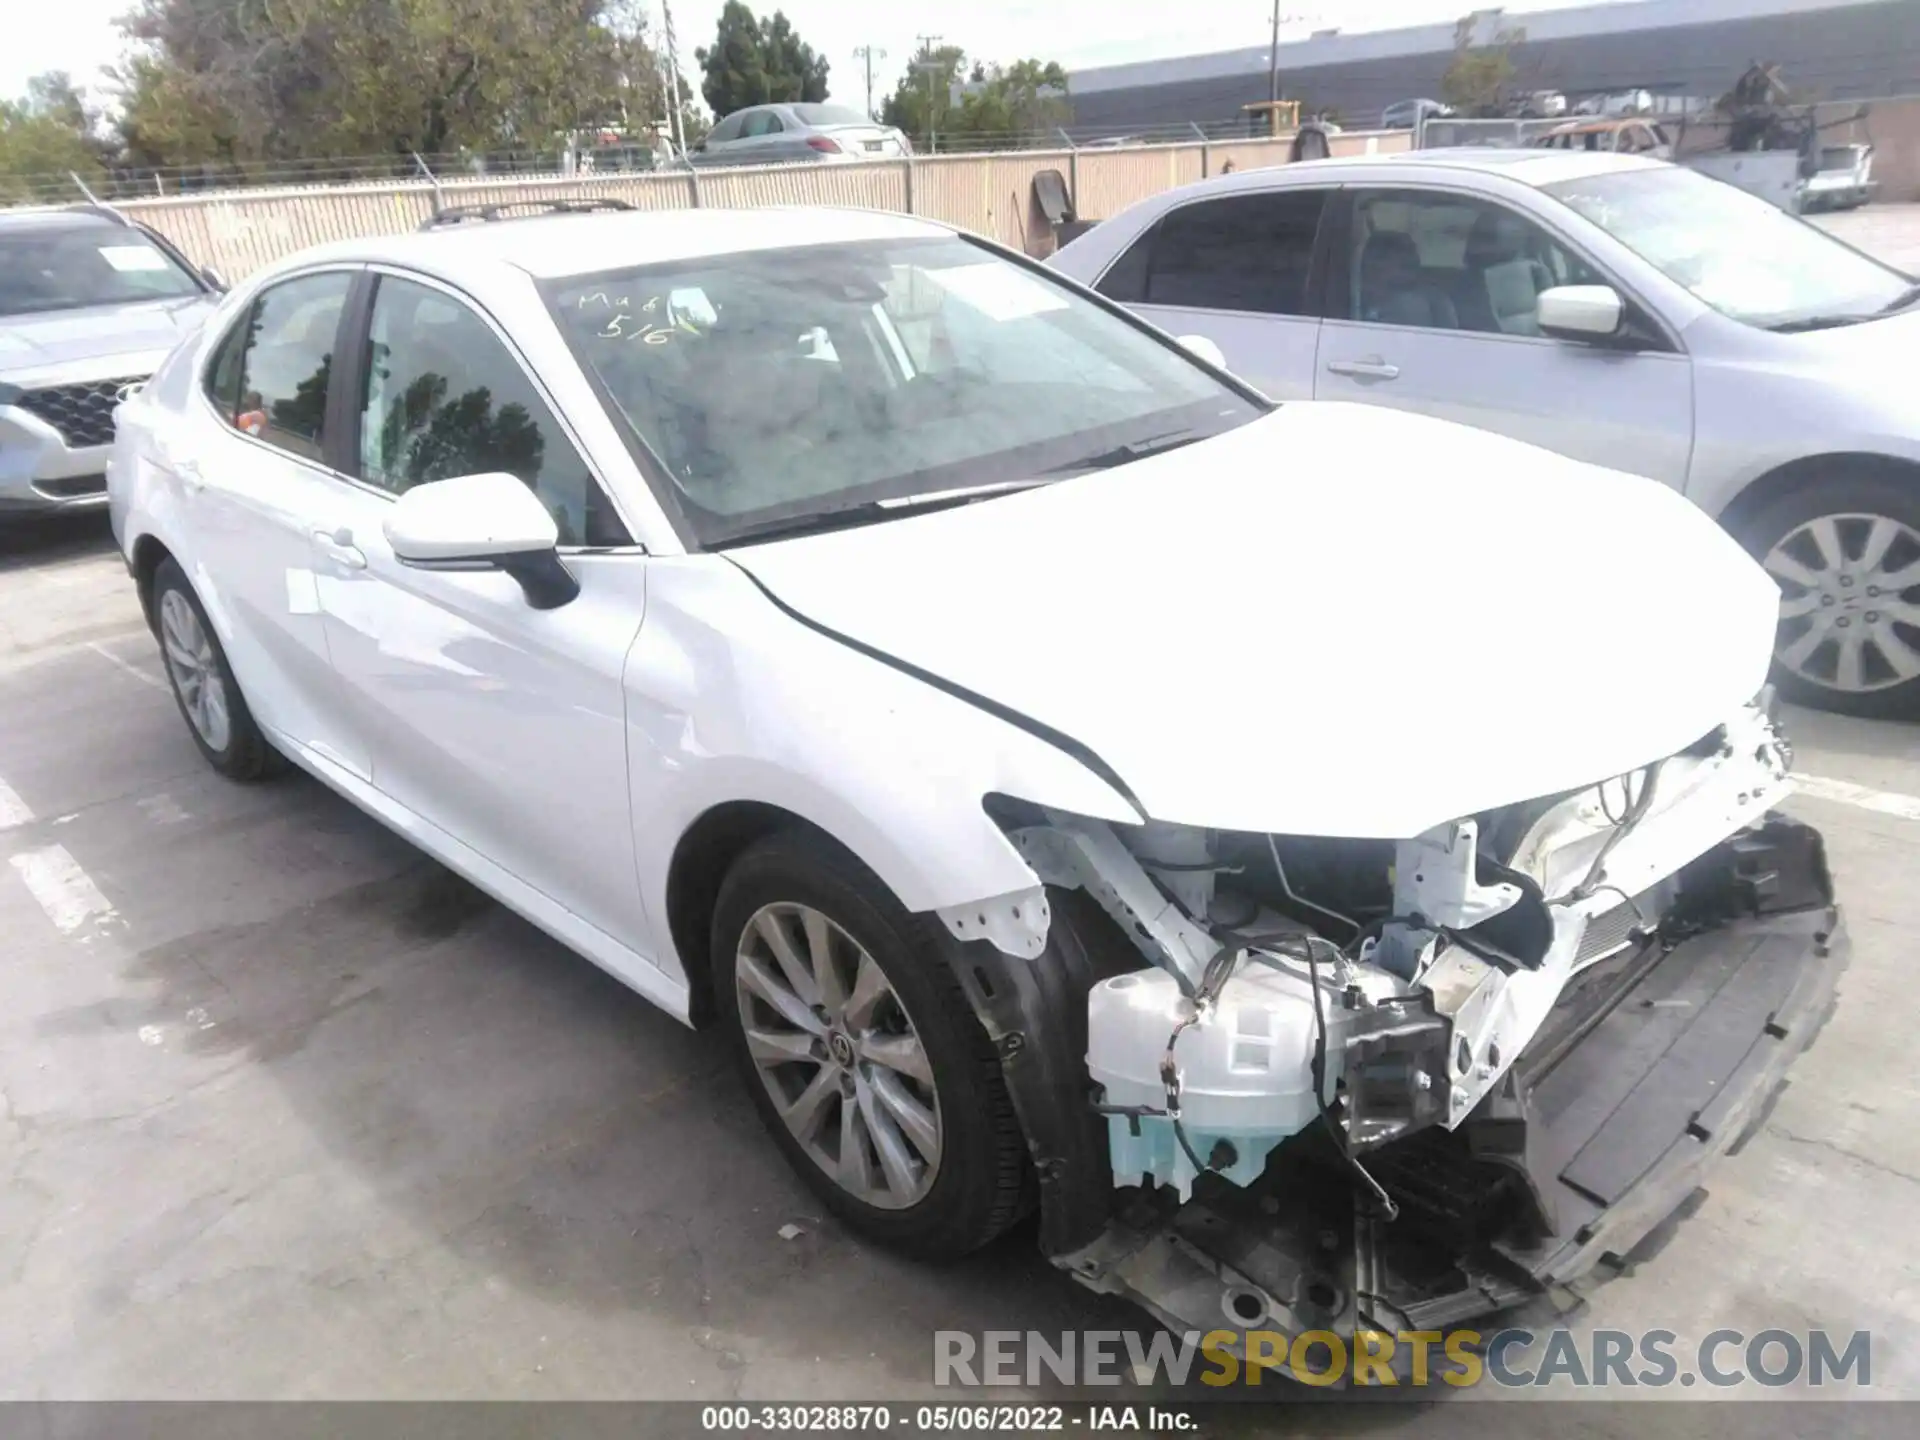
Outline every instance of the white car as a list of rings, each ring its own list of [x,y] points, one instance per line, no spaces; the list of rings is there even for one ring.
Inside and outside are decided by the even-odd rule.
[[[1672,490],[1452,424],[1337,404],[1275,406],[1107,301],[987,242],[914,218],[832,209],[511,219],[311,250],[248,280],[120,411],[110,512],[194,742],[220,772],[254,780],[289,759],[677,1017],[725,1031],[773,1137],[835,1212],[861,1233],[931,1257],[967,1253],[1038,1203],[1046,1251],[1079,1278],[1183,1324],[1353,1325],[1373,1294],[1414,1314],[1450,1295],[1457,1315],[1508,1305],[1635,1243],[1755,1115],[1825,1011],[1844,950],[1817,834],[1775,814],[1788,756],[1761,703],[1777,595],[1761,568]],[[1658,588],[1627,583],[1632,574],[1689,573],[1707,598],[1683,635]],[[1468,1215],[1435,1213],[1435,1180]],[[1460,1252],[1463,1222],[1493,1249]]]
[[[1211,339],[1230,368],[1276,399],[1353,400],[1471,424],[1666,483],[1706,510],[1763,562],[1781,588],[1775,680],[1788,698],[1857,715],[1920,719],[1920,427],[1910,358],[1920,351],[1920,284],[1752,194],[1653,158],[1580,149],[1445,150],[1318,161],[1223,176],[1154,195],[1080,235],[1048,263],[1172,332]],[[1640,568],[1627,550],[1621,559],[1674,596],[1669,623],[1683,633],[1692,625],[1704,577]],[[1657,128],[1636,120],[1564,126],[1559,140],[1593,138],[1657,146]]]

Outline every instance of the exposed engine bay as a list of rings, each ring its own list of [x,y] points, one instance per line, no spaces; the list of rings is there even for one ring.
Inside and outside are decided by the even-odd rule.
[[[1627,776],[1452,821],[1407,839],[1248,835],[1153,823],[1129,827],[1016,805],[997,815],[1053,901],[1048,951],[1073,977],[1032,988],[1017,982],[1018,962],[962,976],[1002,1059],[1032,1144],[1047,1206],[1042,1235],[1056,1261],[1092,1287],[1130,1295],[1176,1328],[1428,1328],[1514,1305],[1627,1252],[1688,1197],[1697,1171],[1754,1120],[1827,1010],[1843,947],[1818,834],[1771,811],[1788,790],[1789,748],[1757,705],[1680,751]],[[1045,1031],[1053,1048],[1084,1041],[1084,1071],[1030,1052]],[[943,917],[973,955],[985,950],[971,917]],[[1070,1004],[1083,994],[1084,1013],[1050,1027],[1040,1010]],[[1039,1114],[1078,1103],[1080,1119]]]

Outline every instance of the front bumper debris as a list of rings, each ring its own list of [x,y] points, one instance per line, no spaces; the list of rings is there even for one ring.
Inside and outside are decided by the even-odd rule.
[[[1091,1288],[1130,1297],[1175,1330],[1394,1331],[1444,1328],[1559,1292],[1621,1265],[1692,1197],[1714,1162],[1759,1127],[1790,1066],[1830,1015],[1849,950],[1817,831],[1776,815],[1688,866],[1679,900],[1661,933],[1579,973],[1505,1079],[1455,1129],[1427,1128],[1367,1151],[1365,1162],[1399,1207],[1390,1224],[1353,1185],[1321,1126],[1276,1149],[1261,1177],[1243,1188],[1203,1175],[1187,1202],[1172,1208],[1164,1191],[1136,1191],[1100,1237],[1055,1260]]]

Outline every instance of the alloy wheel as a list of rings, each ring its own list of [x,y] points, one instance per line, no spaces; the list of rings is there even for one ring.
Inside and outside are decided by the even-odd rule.
[[[1920,533],[1901,521],[1878,514],[1846,513],[1816,517],[1792,529],[1766,554],[1763,563],[1783,592],[1775,657],[1783,667],[1815,685],[1854,694],[1880,690],[1920,678]]]
[[[189,599],[175,588],[163,592],[159,605],[161,641],[171,681],[190,724],[210,751],[225,752],[233,734],[226,689],[212,643]]]
[[[735,987],[747,1049],[776,1110],[809,1158],[847,1194],[879,1209],[904,1209],[924,1198],[938,1173],[942,1150],[941,1110],[929,1058],[913,1019],[878,964],[859,942],[821,911],[796,903],[773,903],[757,910],[742,931],[736,950]]]

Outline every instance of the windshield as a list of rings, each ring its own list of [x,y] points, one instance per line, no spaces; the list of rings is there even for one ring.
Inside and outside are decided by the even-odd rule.
[[[0,315],[16,315],[192,296],[203,292],[197,281],[136,229],[90,224],[68,228],[33,228],[0,232]]]
[[[874,123],[871,117],[849,107],[804,103],[791,105],[790,109],[803,124],[814,126],[870,125]]]
[[[958,237],[748,252],[564,280],[546,286],[547,300],[572,349],[669,485],[668,499],[701,542],[715,544],[768,529],[770,522],[821,516],[869,501],[899,501],[1113,466],[1147,450],[1232,429],[1262,414],[1264,407],[1211,376],[1183,353],[1057,282]]]
[[[1871,319],[1899,301],[1912,284],[1903,276],[1756,196],[1684,168],[1657,168],[1596,175],[1546,186],[1545,191],[1603,229],[1723,315],[1764,328],[1801,328]]]

